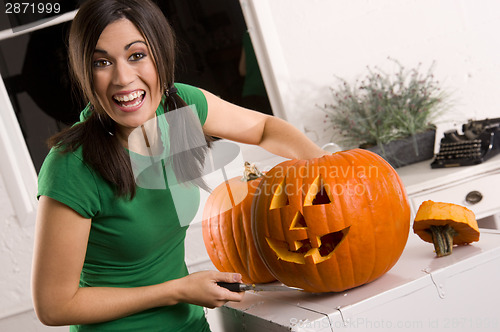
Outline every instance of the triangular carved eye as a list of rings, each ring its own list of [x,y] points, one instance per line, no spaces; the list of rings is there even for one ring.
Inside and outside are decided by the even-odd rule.
[[[328,189],[329,189],[327,184],[326,186],[320,174],[314,181],[311,185],[307,194],[305,198],[304,205],[305,206],[318,205],[327,204],[331,203],[331,195]]]
[[[326,192],[324,187],[321,188],[321,189],[316,195],[312,203],[312,205],[328,204],[332,202],[331,201],[327,193]]]
[[[304,218],[302,214],[298,210],[291,224],[290,229],[290,230],[305,229],[308,227]]]
[[[284,178],[275,191],[270,205],[270,210],[275,209],[276,209],[289,205],[289,202],[288,197],[286,191],[286,178]]]

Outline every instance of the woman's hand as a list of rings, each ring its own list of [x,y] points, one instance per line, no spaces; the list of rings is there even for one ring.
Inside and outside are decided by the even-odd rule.
[[[193,273],[183,278],[174,281],[177,285],[179,297],[178,302],[184,302],[211,308],[219,307],[230,301],[238,302],[242,300],[245,292],[232,292],[217,285],[217,282],[227,282],[231,283],[236,282],[241,282],[241,275],[236,273],[230,273],[214,271],[203,271],[199,272]]]

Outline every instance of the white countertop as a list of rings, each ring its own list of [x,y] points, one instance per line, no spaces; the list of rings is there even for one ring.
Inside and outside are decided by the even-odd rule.
[[[327,331],[343,328],[360,329],[359,322],[378,321],[373,318],[368,318],[371,311],[377,311],[385,304],[384,316],[377,312],[379,325],[384,318],[386,325],[389,321],[394,328],[403,321],[413,321],[417,330],[428,331],[430,320],[438,323],[442,328],[447,322],[446,317],[460,319],[461,328],[451,329],[453,331],[472,329],[471,319],[489,320],[492,325],[492,330],[500,331],[500,320],[495,302],[490,305],[484,303],[500,294],[498,279],[500,275],[500,234],[494,231],[482,231],[480,241],[467,246],[454,247],[452,255],[439,258],[435,257],[432,244],[423,241],[411,231],[407,245],[400,259],[392,269],[377,280],[353,289],[338,293],[311,294],[297,291],[283,292],[247,292],[242,303],[229,303],[222,309],[228,326],[245,326],[244,331],[256,331],[260,328],[266,327],[265,331],[285,331],[291,329],[297,331]],[[483,303],[474,302],[467,296],[472,296]],[[474,308],[480,308],[480,316]],[[313,329],[300,329],[308,326]],[[422,323],[417,324],[418,318]]]

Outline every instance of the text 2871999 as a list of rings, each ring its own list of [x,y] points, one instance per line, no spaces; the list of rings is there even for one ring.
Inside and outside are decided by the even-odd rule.
[[[49,3],[51,2],[44,3],[40,2],[36,3],[32,2],[5,2],[5,13],[8,14],[57,14],[61,12],[61,7],[60,3]]]

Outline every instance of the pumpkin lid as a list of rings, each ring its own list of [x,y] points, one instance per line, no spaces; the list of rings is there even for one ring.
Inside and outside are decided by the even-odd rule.
[[[458,233],[453,238],[453,244],[464,244],[474,242],[479,240],[479,231],[475,215],[471,210],[465,207],[451,203],[435,202],[428,200],[421,204],[415,218],[413,228],[414,232],[421,237],[424,241],[433,243],[431,233],[427,231],[431,225],[436,226],[442,226],[449,225]]]
[[[413,230],[422,240],[435,244],[437,256],[443,256],[451,253],[451,247],[453,244],[460,245],[471,243],[479,240],[480,234],[475,216],[473,212],[465,207],[451,203],[435,202],[428,200],[421,204],[415,218],[413,226]],[[447,236],[449,240],[444,240],[450,242],[447,249],[437,247],[443,245],[436,243],[442,241],[437,238]]]

